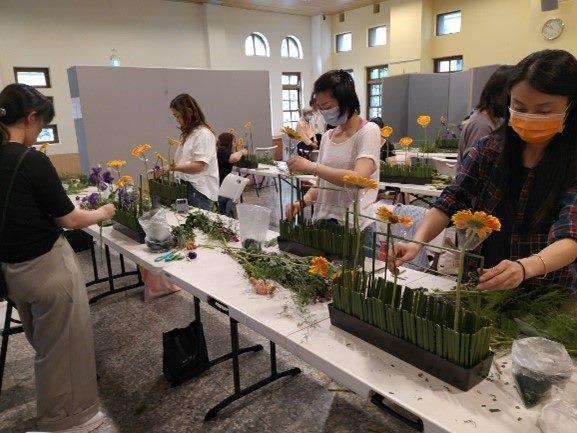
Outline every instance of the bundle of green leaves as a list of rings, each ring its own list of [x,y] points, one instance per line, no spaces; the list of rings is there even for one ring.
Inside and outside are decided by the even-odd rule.
[[[183,225],[189,229],[197,229],[204,233],[212,240],[216,240],[228,242],[238,242],[238,237],[236,232],[228,226],[225,223],[222,219],[218,217],[213,219],[203,212],[196,211],[189,214],[184,224]]]

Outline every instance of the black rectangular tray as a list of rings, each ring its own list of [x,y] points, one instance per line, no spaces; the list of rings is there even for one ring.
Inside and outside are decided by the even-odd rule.
[[[331,324],[375,346],[400,359],[445,382],[463,391],[468,391],[487,377],[490,370],[493,358],[493,353],[484,360],[471,368],[461,367],[439,356],[412,343],[397,337],[344,312],[336,309],[332,303],[328,305]]]
[[[116,221],[113,221],[113,228],[123,234],[135,241],[141,244],[145,244],[145,233],[140,231],[136,231],[133,229]]]

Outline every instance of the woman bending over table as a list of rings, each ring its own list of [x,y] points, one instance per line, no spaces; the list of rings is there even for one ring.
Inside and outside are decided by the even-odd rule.
[[[480,278],[479,288],[485,290],[502,290],[554,283],[577,289],[574,268],[577,251],[577,60],[570,53],[560,50],[546,50],[530,54],[513,68],[507,85],[509,106],[502,126],[471,149],[464,160],[453,185],[447,187],[423,221],[413,239],[428,243],[447,226],[452,215],[463,208],[488,212],[498,217],[502,224],[501,231],[493,234],[482,244],[481,254],[485,256],[486,268]],[[403,243],[395,247],[397,262],[389,264],[392,269],[416,256],[421,246],[414,243]]]
[[[318,176],[318,183],[305,194],[302,202],[296,201],[286,207],[286,218],[290,219],[301,210],[301,206],[315,205],[313,220],[327,220],[344,225],[346,209],[352,207],[353,195],[346,191],[342,176],[353,175],[371,178],[379,182],[379,168],[381,140],[379,127],[359,117],[360,106],[352,77],[345,70],[334,70],[326,73],[317,79],[314,85],[314,98],[327,124],[337,126],[323,134],[317,163],[296,155],[288,161],[289,170]],[[360,192],[360,214],[372,215],[372,206],[376,200],[378,189],[367,189]],[[360,228],[364,230],[368,239],[372,220],[362,218]]]
[[[206,210],[213,210],[214,203],[218,200],[219,182],[219,173],[217,157],[216,138],[206,121],[203,113],[196,100],[187,94],[180,94],[171,101],[170,108],[180,127],[182,145],[180,145],[175,153],[175,177],[187,186],[187,196],[189,205]]]

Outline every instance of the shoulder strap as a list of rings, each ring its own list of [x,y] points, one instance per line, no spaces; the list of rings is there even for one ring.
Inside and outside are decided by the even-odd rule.
[[[2,219],[0,225],[0,240],[2,242],[5,223],[9,200],[18,171],[24,159],[30,148],[27,148],[21,155],[18,160],[13,173],[10,180],[6,193],[4,206],[2,212]]]

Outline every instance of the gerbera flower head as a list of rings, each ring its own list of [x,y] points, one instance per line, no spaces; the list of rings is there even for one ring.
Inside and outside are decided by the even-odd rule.
[[[227,132],[230,134],[233,134],[234,136],[235,130],[233,128],[229,128]]]
[[[137,157],[142,158],[144,154],[150,150],[151,148],[152,147],[148,144],[140,144],[142,145],[135,146],[131,151],[131,155]]]
[[[119,187],[124,187],[127,185],[132,185],[134,182],[132,177],[128,175],[123,175],[116,181],[116,185]]]
[[[248,121],[244,126],[245,129],[251,129],[252,127],[252,122],[250,121]]]
[[[302,138],[301,136],[297,131],[290,127],[286,126],[281,129],[281,132],[285,134],[289,137],[289,138],[297,140],[302,140]]]
[[[177,146],[181,145],[181,141],[178,139],[171,137],[167,137],[168,144],[172,146]]]
[[[352,185],[362,188],[374,189],[378,189],[379,185],[378,181],[374,179],[368,178],[358,175],[344,175],[342,180],[345,184]]]
[[[413,142],[413,139],[410,137],[402,137],[399,141],[400,146],[406,149],[406,148],[410,147]]]
[[[126,164],[126,161],[124,160],[111,160],[107,162],[107,166],[111,168],[120,168]]]
[[[382,138],[386,138],[390,137],[393,132],[393,128],[391,126],[387,125],[380,129],[381,136]]]
[[[426,127],[430,124],[431,120],[431,117],[428,115],[421,115],[417,117],[417,124],[422,127]]]
[[[386,207],[386,206],[382,205],[377,208],[376,213],[377,218],[382,221],[388,224],[396,224],[398,223],[403,225],[408,228],[412,226],[413,224],[412,218],[409,216],[405,216],[397,214]]]
[[[327,259],[323,257],[313,257],[310,262],[309,273],[314,275],[318,275],[324,277],[328,277],[329,267],[329,263]]]
[[[483,211],[462,210],[454,214],[451,219],[456,228],[460,230],[464,230],[467,236],[474,234],[480,239],[483,240],[494,231],[500,231],[501,227],[501,224],[498,218],[491,215]]]

